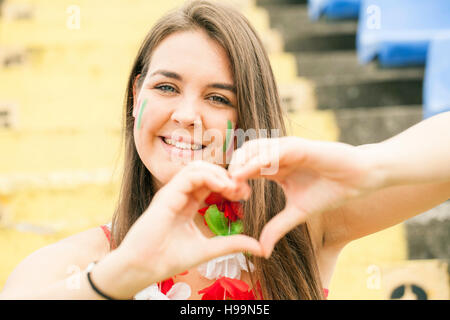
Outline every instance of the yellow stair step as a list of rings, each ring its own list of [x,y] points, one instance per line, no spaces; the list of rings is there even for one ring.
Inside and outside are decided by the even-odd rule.
[[[70,130],[66,131],[27,131],[23,132],[16,131],[2,130],[0,133],[0,144],[2,147],[2,161],[0,161],[0,175],[8,173],[29,173],[34,172],[41,173],[55,171],[66,171],[68,168],[73,169],[88,170],[94,168],[112,168],[121,162],[120,143],[121,139],[120,132],[109,132],[105,130],[72,132]]]
[[[306,111],[301,110],[287,114],[286,121],[288,134],[308,139],[330,141],[338,141],[339,137],[339,129],[336,122],[334,112],[330,110],[322,110]]]

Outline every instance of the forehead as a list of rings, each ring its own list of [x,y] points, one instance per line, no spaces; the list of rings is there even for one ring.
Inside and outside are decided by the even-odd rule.
[[[155,49],[152,56],[149,68],[149,74],[158,69],[163,69],[173,71],[180,74],[185,78],[199,77],[211,80],[217,80],[226,81],[232,83],[233,79],[230,64],[228,56],[224,48],[216,41],[207,35],[205,31],[198,30],[186,31],[173,33],[164,39]]]

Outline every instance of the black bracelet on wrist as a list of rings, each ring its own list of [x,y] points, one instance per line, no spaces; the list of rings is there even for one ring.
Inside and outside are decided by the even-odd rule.
[[[93,282],[90,274],[97,261],[96,261],[89,264],[86,270],[87,272],[87,278],[92,289],[99,295],[108,300],[117,300],[107,295],[97,288],[95,284]]]

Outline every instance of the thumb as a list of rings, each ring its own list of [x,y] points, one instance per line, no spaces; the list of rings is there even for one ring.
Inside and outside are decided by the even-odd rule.
[[[248,252],[256,256],[263,256],[263,251],[261,246],[259,242],[255,239],[251,237],[240,234],[235,235],[217,236],[212,238],[208,240],[208,245],[206,249],[206,253],[211,259],[233,253]]]
[[[259,242],[262,247],[264,257],[267,259],[269,258],[277,242],[283,237],[290,231],[300,224],[305,221],[307,215],[302,212],[299,213],[298,209],[289,208],[285,208],[270,220],[264,227],[261,232]]]

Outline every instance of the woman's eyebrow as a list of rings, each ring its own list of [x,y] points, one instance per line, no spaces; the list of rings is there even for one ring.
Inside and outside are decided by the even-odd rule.
[[[214,84],[210,84],[206,87],[216,88],[218,89],[222,89],[230,91],[235,94],[236,94],[236,87],[232,85],[228,84],[220,83],[212,83]]]
[[[151,77],[158,74],[181,81],[182,81],[183,77],[175,72],[166,70],[157,70],[152,73],[151,73],[150,77]],[[234,85],[223,83],[211,83],[213,84],[208,84],[207,87],[221,89],[230,91],[235,94],[236,94],[236,88]]]
[[[182,77],[178,74],[174,72],[165,70],[158,70],[152,73],[151,73],[150,77],[154,76],[155,75],[160,74],[167,77],[176,79],[182,81]]]

